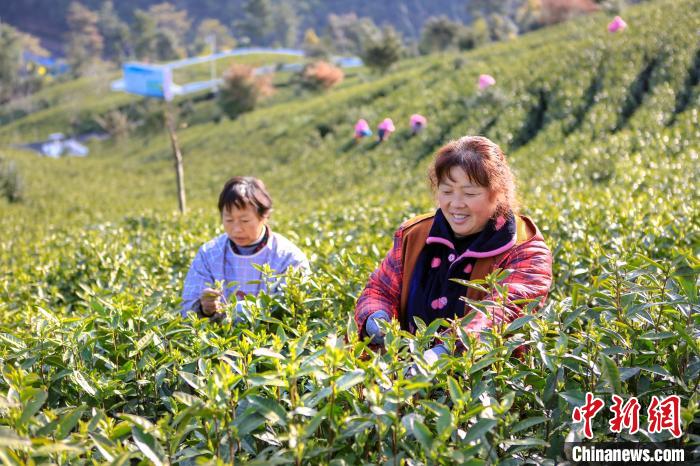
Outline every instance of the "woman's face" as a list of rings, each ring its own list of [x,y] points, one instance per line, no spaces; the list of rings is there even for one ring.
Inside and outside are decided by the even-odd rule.
[[[222,223],[227,236],[238,246],[247,246],[254,243],[261,235],[267,218],[259,216],[256,210],[253,206],[247,205],[243,210],[235,206],[230,206],[230,208],[225,208],[222,214]]]
[[[494,215],[497,205],[496,201],[491,194],[488,188],[473,183],[462,168],[455,166],[450,170],[449,177],[447,177],[438,184],[437,197],[438,204],[456,236],[467,236],[482,231],[490,218]]]

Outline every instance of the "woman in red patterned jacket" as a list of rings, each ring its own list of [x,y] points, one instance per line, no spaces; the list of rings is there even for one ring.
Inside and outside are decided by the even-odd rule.
[[[500,147],[485,137],[466,136],[450,142],[438,150],[428,175],[439,207],[434,214],[420,216],[404,222],[395,234],[393,248],[372,275],[356,305],[355,317],[361,336],[369,336],[373,344],[383,344],[383,335],[377,320],[398,319],[402,328],[414,333],[416,316],[428,324],[435,319],[463,317],[468,309],[461,297],[466,295],[469,299],[496,301],[496,298],[454,282],[452,278],[472,280],[483,278],[495,269],[507,269],[511,273],[500,283],[508,285],[507,303],[490,309],[489,315],[480,313],[466,325],[467,330],[474,332],[492,326],[493,320],[510,322],[521,315],[523,305],[513,302],[525,299],[544,302],[552,281],[551,255],[540,232],[531,220],[517,213],[514,178]],[[424,355],[430,363],[448,350],[442,345],[436,345]]]

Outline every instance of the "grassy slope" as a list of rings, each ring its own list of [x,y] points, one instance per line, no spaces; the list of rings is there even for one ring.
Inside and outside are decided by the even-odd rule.
[[[189,205],[209,208],[222,182],[230,175],[244,173],[260,176],[271,186],[279,214],[302,215],[309,211],[348,203],[391,204],[407,200],[427,208],[429,201],[423,179],[430,154],[448,139],[465,134],[486,134],[505,148],[520,179],[521,195],[528,209],[549,212],[538,220],[546,231],[558,215],[550,209],[563,207],[557,192],[568,194],[563,205],[579,205],[573,199],[628,195],[632,186],[646,186],[643,198],[653,198],[659,184],[631,179],[653,176],[656,169],[646,159],[653,158],[661,171],[674,169],[663,158],[673,152],[681,165],[697,148],[697,89],[689,89],[690,104],[670,128],[664,126],[672,117],[697,53],[690,31],[697,30],[699,17],[674,4],[674,9],[647,6],[629,11],[630,30],[614,36],[604,31],[605,16],[599,15],[524,36],[516,42],[496,44],[470,53],[415,59],[401,64],[398,71],[365,83],[352,84],[319,96],[289,101],[287,96],[237,120],[199,124],[179,131],[185,159]],[[45,160],[28,153],[4,149],[17,162],[28,186],[25,205],[2,207],[14,216],[29,208],[58,223],[77,215],[77,223],[91,218],[114,219],[152,209],[169,211],[175,207],[169,145],[165,134],[153,133],[118,142],[94,143],[88,159]],[[56,97],[36,96],[62,103],[0,128],[0,140],[14,141],[31,139],[64,128],[72,113],[110,108],[135,98],[106,91],[106,82],[73,82],[44,92]],[[362,116],[374,124],[386,116],[391,116],[399,128],[389,144],[350,144],[352,123]],[[429,118],[429,127],[418,138],[409,138],[406,121],[412,112],[421,112]],[[473,83],[482,71],[498,77],[497,90],[478,96]],[[636,98],[633,93],[646,73],[647,89]],[[677,26],[659,31],[657,25],[664,20]],[[320,125],[334,131],[324,139],[319,134]],[[693,175],[693,171],[683,170],[672,177]],[[584,220],[593,216],[591,211],[582,214]],[[688,184],[676,181],[676,190]],[[213,111],[212,103],[201,112]]]

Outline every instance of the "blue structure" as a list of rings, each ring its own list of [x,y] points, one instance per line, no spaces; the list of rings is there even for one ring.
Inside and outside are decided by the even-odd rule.
[[[69,71],[69,67],[64,60],[56,59],[39,55],[24,50],[23,55],[23,60],[26,62],[30,62],[43,67],[47,70],[47,73],[53,76],[63,74]]]
[[[124,91],[150,97],[154,97],[166,100],[171,100],[173,96],[173,91],[172,72],[170,67],[159,65],[151,65],[135,63],[128,63],[123,66],[124,80]]]
[[[162,64],[127,63],[123,65],[124,78],[111,83],[112,90],[121,91],[167,100],[171,100],[175,95],[182,95],[209,89],[215,88],[222,83],[222,79],[214,79],[178,85],[173,82],[171,70],[179,68],[212,61],[231,56],[238,56],[256,54],[282,55],[304,57],[303,50],[285,49],[253,48],[242,48],[217,53],[201,57],[193,57]],[[356,57],[335,57],[331,60],[338,66],[348,68],[362,66],[362,61]],[[304,64],[296,63],[282,65],[280,69],[286,71],[296,71],[302,68]],[[256,68],[255,74],[264,74],[274,71],[278,67],[272,66]]]

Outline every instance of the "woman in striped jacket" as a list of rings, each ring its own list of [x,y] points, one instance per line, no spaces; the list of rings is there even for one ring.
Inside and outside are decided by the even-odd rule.
[[[355,317],[361,336],[368,336],[374,344],[383,344],[383,334],[377,321],[398,319],[402,328],[414,333],[416,316],[427,324],[438,318],[452,319],[464,316],[470,309],[462,296],[474,300],[497,301],[497,297],[457,283],[451,279],[475,280],[483,278],[495,269],[507,269],[510,273],[500,283],[508,286],[507,301],[501,306],[491,306],[486,313],[479,312],[466,326],[467,331],[476,332],[493,325],[494,321],[509,322],[521,315],[523,311],[521,300],[536,300],[541,305],[548,293],[552,281],[551,254],[535,224],[529,218],[519,215],[515,194],[515,182],[502,150],[486,137],[466,136],[450,142],[437,151],[428,175],[439,207],[435,213],[414,218],[403,223],[395,233],[393,247],[371,276],[356,305]],[[432,361],[448,350],[442,345],[437,345],[426,353],[426,359]]]

